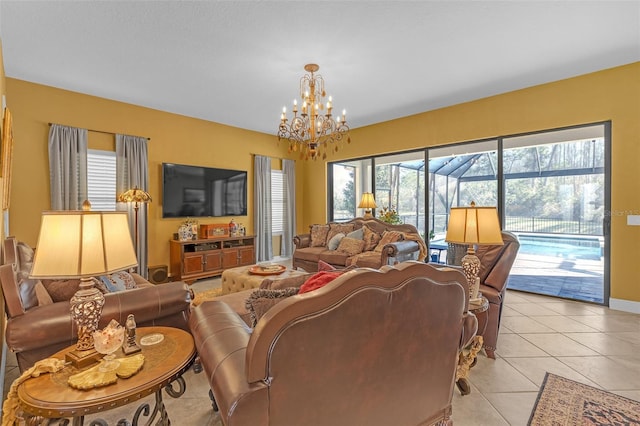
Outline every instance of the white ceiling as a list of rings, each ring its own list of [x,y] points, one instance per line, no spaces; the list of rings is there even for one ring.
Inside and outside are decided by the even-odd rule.
[[[336,112],[346,108],[348,121],[353,128],[633,62],[640,61],[640,1],[299,1],[0,1],[0,27],[6,76],[271,134],[275,134],[283,104],[290,110],[292,101],[297,95],[305,63],[319,63],[327,92],[332,95]]]

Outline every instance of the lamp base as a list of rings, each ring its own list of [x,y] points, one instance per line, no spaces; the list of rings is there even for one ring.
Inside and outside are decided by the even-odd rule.
[[[466,255],[462,258],[461,263],[462,268],[467,281],[470,297],[474,291],[475,284],[478,280],[478,274],[480,269],[481,263],[479,259],[476,255],[472,245],[468,249]]]
[[[373,218],[373,215],[371,214],[371,210],[365,210],[365,214],[364,214],[363,218],[368,219]]]
[[[74,350],[69,352],[65,354],[65,361],[70,363],[78,369],[82,369],[93,364],[98,362],[101,358],[102,354],[98,353],[95,349],[83,350],[74,349]]]

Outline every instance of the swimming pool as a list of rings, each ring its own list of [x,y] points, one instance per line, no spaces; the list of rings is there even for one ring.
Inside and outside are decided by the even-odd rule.
[[[561,235],[553,235],[545,234],[541,235],[523,234],[518,234],[518,238],[520,242],[520,253],[547,256],[561,257],[568,259],[595,260],[600,260],[602,255],[601,239],[595,236],[591,237],[577,237]]]

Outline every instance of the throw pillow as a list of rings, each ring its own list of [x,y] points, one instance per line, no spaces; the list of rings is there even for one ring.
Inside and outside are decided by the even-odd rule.
[[[339,276],[342,275],[343,271],[320,271],[308,278],[305,282],[300,288],[298,294],[302,294],[308,292],[318,289],[324,286]]]
[[[110,275],[104,275],[99,278],[105,285],[109,292],[116,292],[123,291],[129,289],[137,288],[137,287],[133,278],[128,272],[124,271],[120,271],[114,273]]]
[[[382,252],[384,245],[394,242],[399,241],[403,238],[403,234],[398,231],[385,231],[382,236],[379,242],[375,248],[374,251],[378,252]]]
[[[252,327],[255,327],[260,318],[272,307],[286,298],[298,293],[298,288],[292,287],[278,290],[262,289],[258,289],[252,292],[245,302],[245,306],[250,315]]]
[[[316,224],[311,226],[310,234],[311,240],[310,247],[321,247],[326,245],[327,237],[329,230],[329,225],[320,225]]]
[[[329,251],[330,249],[331,251],[336,250],[341,240],[345,237],[345,233],[339,233],[335,235],[328,241],[327,247]]]
[[[21,242],[17,242],[16,246],[17,250],[17,255],[20,267],[20,269],[17,273],[17,277],[18,281],[23,280],[27,280],[31,271],[33,264],[34,250],[30,246],[25,243]]]
[[[318,272],[321,271],[333,271],[337,269],[332,265],[322,260],[319,260],[318,263]]]
[[[53,302],[52,298],[51,297],[44,286],[42,282],[38,281],[34,287],[34,289],[38,302],[38,306],[42,306],[52,304]]]
[[[362,227],[363,231],[363,239],[365,243],[364,248],[363,246],[363,251],[369,251],[374,250],[380,240],[380,235],[365,225]]]
[[[19,294],[23,307],[25,311],[39,304],[35,288],[40,281],[35,279],[24,279],[19,284]]]
[[[44,287],[51,298],[54,302],[69,301],[73,295],[77,292],[80,284],[80,280],[76,279],[70,279],[66,280],[46,280],[42,282]]]
[[[328,241],[334,236],[339,233],[347,234],[353,231],[355,226],[353,223],[349,224],[340,224],[332,223],[331,225],[330,223],[330,228],[327,237],[327,241]]]
[[[362,240],[364,236],[364,230],[361,226],[361,228],[355,230],[347,234],[346,236],[350,238],[358,239]]]
[[[341,252],[345,253],[349,256],[353,256],[362,252],[365,244],[364,240],[355,239],[353,238],[346,237],[341,240],[337,250]]]

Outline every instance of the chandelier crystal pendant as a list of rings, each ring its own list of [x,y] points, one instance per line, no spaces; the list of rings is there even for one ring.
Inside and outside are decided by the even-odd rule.
[[[350,144],[349,127],[346,122],[346,110],[343,111],[341,116],[333,117],[332,112],[333,108],[331,95],[325,103],[324,79],[320,76],[315,74],[319,69],[318,64],[308,64],[303,68],[310,74],[305,74],[300,80],[300,96],[302,100],[301,110],[299,112],[297,100],[293,102],[293,116],[290,123],[286,115],[286,107],[283,107],[278,133],[278,140],[287,140],[289,147],[289,153],[300,151],[300,159],[316,159],[320,157],[326,159],[328,151],[337,152],[339,144],[345,141]]]

